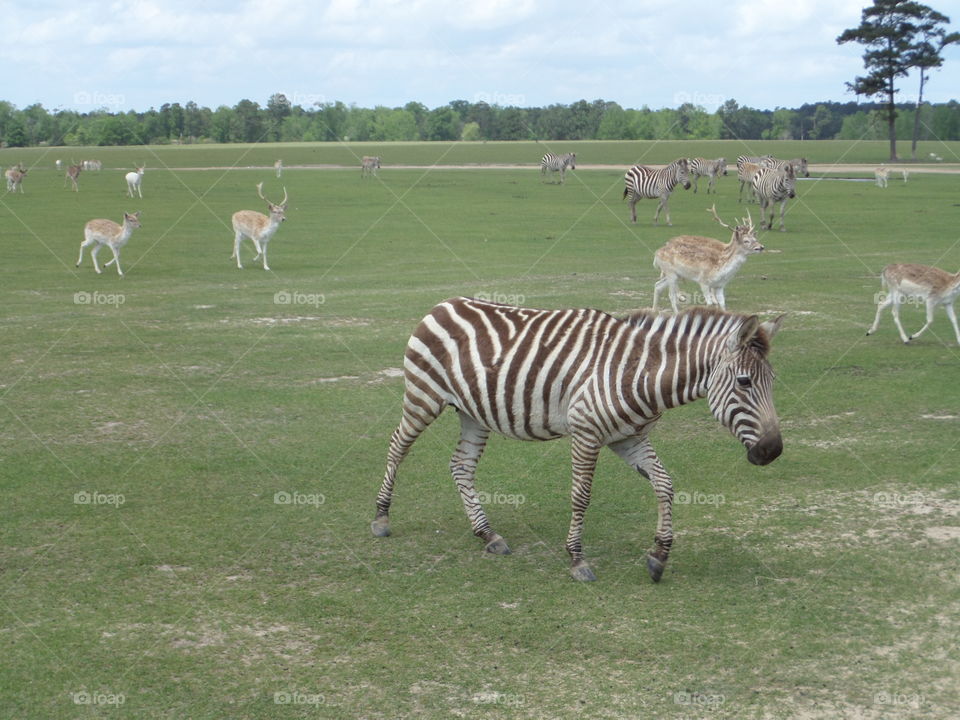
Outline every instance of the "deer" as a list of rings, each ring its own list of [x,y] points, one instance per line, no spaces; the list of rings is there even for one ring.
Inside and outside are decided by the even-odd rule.
[[[88,221],[84,228],[84,240],[81,244],[79,258],[76,264],[78,268],[82,263],[84,248],[94,245],[90,253],[95,270],[99,275],[102,271],[97,262],[97,255],[102,247],[107,246],[113,251],[113,258],[104,267],[116,263],[117,270],[120,277],[124,275],[121,269],[119,260],[120,250],[128,241],[133,231],[141,226],[140,219],[141,211],[132,214],[124,212],[122,226],[109,219],[96,219]]]
[[[877,186],[882,188],[886,188],[888,184],[889,167],[881,166],[874,170],[875,181]]]
[[[28,170],[20,163],[4,172],[4,174],[6,179],[8,192],[14,192],[19,188],[20,192],[23,193],[22,181]]]
[[[278,179],[282,177],[283,163],[282,159],[278,159],[274,164],[274,168],[276,172],[276,176]]]
[[[876,295],[878,307],[873,324],[867,332],[867,337],[877,331],[882,311],[889,305],[902,341],[906,344],[918,337],[932,324],[934,311],[939,306],[943,306],[955,332],[958,345],[960,345],[960,330],[954,308],[954,303],[960,293],[960,272],[953,274],[934,267],[916,264],[891,264],[884,268],[881,275],[882,292]],[[924,302],[926,307],[926,324],[917,332],[908,336],[902,326],[899,315],[900,306],[907,298],[915,298]]]
[[[669,289],[669,295],[673,311],[678,313],[678,279],[682,278],[697,282],[700,286],[707,305],[715,304],[725,311],[725,287],[736,274],[749,255],[763,251],[764,247],[756,238],[750,213],[733,228],[721,220],[714,206],[707,210],[721,226],[733,230],[729,244],[710,237],[683,235],[672,238],[655,252],[654,265],[662,273],[654,288],[653,309],[656,310],[659,296],[665,287]]]
[[[361,178],[371,175],[375,176],[377,175],[377,171],[381,166],[381,158],[378,156],[363,156],[361,163]]]
[[[759,163],[745,162],[738,165],[739,193],[739,197],[738,202],[742,202],[744,189],[746,186],[748,202],[752,202],[755,198],[753,190],[753,178],[762,166]]]
[[[249,237],[252,241],[257,252],[254,262],[262,256],[263,270],[270,270],[267,261],[267,244],[285,218],[285,212],[288,202],[287,192],[285,186],[283,200],[278,204],[271,203],[263,194],[262,190],[263,182],[256,185],[259,197],[267,203],[269,211],[269,216],[250,210],[242,210],[233,214],[232,223],[235,233],[233,254],[230,258],[236,258],[238,268],[242,269],[240,254],[240,245],[243,237]]]
[[[140,166],[135,168],[135,171],[129,172],[125,175],[127,186],[128,196],[132,199],[135,190],[142,200],[141,182],[145,171],[145,166]]]
[[[71,164],[67,169],[65,176],[64,187],[65,187],[68,180],[72,183],[74,190],[78,192],[78,185],[77,180],[82,169],[82,164]]]

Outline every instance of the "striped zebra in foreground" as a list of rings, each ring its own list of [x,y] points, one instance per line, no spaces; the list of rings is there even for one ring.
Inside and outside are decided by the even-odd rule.
[[[664,411],[706,396],[713,415],[745,445],[749,462],[765,466],[782,454],[782,440],[772,398],[773,373],[768,358],[770,343],[783,318],[761,324],[757,318],[698,307],[674,317],[642,312],[622,320],[593,309],[536,310],[460,297],[441,302],[419,324],[407,343],[404,364],[405,389],[400,424],[392,434],[372,532],[377,538],[390,535],[389,512],[398,467],[419,435],[450,405],[460,413],[461,438],[449,464],[473,531],[491,554],[509,554],[507,542],[491,528],[474,487],[475,470],[491,431],[519,440],[548,440],[570,436],[572,456],[572,517],[566,543],[575,580],[595,580],[582,550],[582,530],[598,455],[605,445],[651,482],[658,504],[658,521],[653,548],[647,556],[647,570],[654,581],[660,580],[672,543],[672,481],[650,444],[649,433]]]
[[[763,167],[768,167],[776,169],[782,169],[788,164],[792,165],[797,177],[809,177],[808,162],[806,158],[797,158],[790,160],[784,160],[770,157],[761,161],[760,164]]]
[[[761,167],[755,174],[753,180],[753,189],[761,209],[760,226],[762,227],[766,224],[767,229],[772,229],[773,219],[775,209],[774,204],[780,201],[780,230],[785,233],[784,215],[787,200],[795,197],[795,181],[796,177],[794,167],[791,163],[787,163],[780,169]],[[769,222],[766,222],[766,212],[769,207]]]
[[[632,222],[637,223],[636,204],[641,198],[660,198],[654,218],[654,224],[658,224],[661,210],[665,210],[667,226],[672,226],[668,204],[670,195],[677,184],[681,184],[686,190],[691,186],[688,177],[688,162],[686,158],[680,158],[661,169],[657,170],[647,166],[635,165],[625,173],[625,187],[622,198],[629,198]]]
[[[708,177],[709,179],[706,191],[708,195],[714,187],[718,176],[722,175],[727,176],[727,170],[725,158],[720,158],[713,160],[698,157],[689,160],[689,173],[693,188],[694,193],[697,193],[698,187],[698,181],[700,177]]]
[[[375,176],[377,175],[377,171],[381,166],[381,160],[379,156],[363,156],[361,163],[361,178],[371,175]]]
[[[559,155],[551,153],[546,153],[541,160],[541,178],[542,182],[547,171],[560,173],[560,185],[564,182],[566,168],[576,169],[576,157],[575,153],[571,153]]]

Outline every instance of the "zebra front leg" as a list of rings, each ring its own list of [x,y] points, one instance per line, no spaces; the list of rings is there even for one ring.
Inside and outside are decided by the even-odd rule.
[[[784,216],[787,202],[787,198],[786,198],[780,202],[780,231],[785,232]],[[772,213],[771,215],[771,227],[772,225]]]
[[[409,389],[405,394],[401,422],[392,434],[388,451],[386,469],[376,502],[377,510],[375,518],[371,525],[372,534],[377,537],[385,537],[390,535],[389,520],[388,516],[398,467],[419,435],[436,419],[445,407],[443,402],[433,397],[424,397],[421,392],[414,398]]]
[[[510,549],[502,537],[492,531],[489,522],[481,505],[474,484],[476,468],[491,432],[461,410],[460,414],[461,434],[460,440],[450,462],[450,470],[462,500],[466,514],[471,523],[474,534],[485,542],[485,550],[490,553],[499,555],[510,554]]]
[[[669,200],[669,195],[665,196],[660,196],[654,219],[654,224],[659,225],[659,216],[662,209],[664,211],[667,225],[672,226],[670,218],[668,202]]]
[[[566,543],[566,549],[571,558],[571,574],[577,581],[595,581],[596,577],[584,558],[582,547],[583,522],[586,509],[589,506],[593,477],[599,452],[601,446],[588,438],[584,438],[574,435],[571,444],[573,479],[571,494],[572,513],[571,522]]]
[[[649,575],[654,582],[660,582],[672,545],[673,536],[672,527],[672,506],[673,492],[672,479],[662,465],[646,436],[625,439],[610,445],[611,449],[627,463],[650,481],[658,502],[658,522],[654,540],[654,547],[647,555],[647,567]]]

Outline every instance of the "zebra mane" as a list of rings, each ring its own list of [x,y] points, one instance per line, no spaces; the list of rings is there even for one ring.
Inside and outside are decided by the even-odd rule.
[[[744,323],[750,316],[742,314],[729,312],[712,307],[696,306],[687,309],[675,315],[662,315],[658,311],[648,310],[639,310],[619,319],[638,328],[655,329],[666,327],[671,327],[683,317],[698,316],[703,322],[710,318],[737,318]],[[764,357],[768,356],[770,349],[770,340],[765,331],[761,329],[753,337],[750,342],[750,347]]]

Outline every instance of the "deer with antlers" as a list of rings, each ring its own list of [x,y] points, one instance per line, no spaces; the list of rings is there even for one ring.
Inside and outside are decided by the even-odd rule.
[[[6,179],[8,192],[14,192],[19,188],[20,192],[23,193],[22,181],[28,170],[20,163],[4,172],[4,174]]]
[[[233,254],[230,258],[236,258],[238,268],[242,268],[240,256],[240,245],[243,237],[249,237],[252,241],[257,252],[254,261],[262,257],[264,271],[270,269],[267,263],[267,244],[285,218],[288,198],[285,186],[283,200],[278,204],[271,203],[262,193],[262,182],[257,184],[258,196],[268,204],[269,216],[250,210],[242,210],[233,214],[232,223],[235,233]]]
[[[135,171],[129,172],[125,175],[127,186],[128,195],[132,198],[135,190],[142,200],[141,182],[145,171],[145,166],[140,166],[135,168]]]
[[[874,322],[866,334],[870,335],[876,332],[882,311],[890,305],[892,313],[901,338],[905,344],[920,336],[932,324],[934,311],[939,306],[943,306],[955,332],[957,343],[960,344],[960,330],[954,308],[954,303],[960,293],[960,272],[953,274],[934,267],[916,264],[894,264],[886,266],[881,275],[882,292],[876,296],[878,306]],[[908,336],[904,330],[899,317],[900,304],[911,299],[917,299],[926,305],[926,324],[917,332]]]
[[[95,270],[98,274],[102,272],[97,262],[97,255],[102,247],[107,246],[112,250],[113,257],[104,267],[116,263],[118,274],[123,277],[119,262],[120,250],[127,242],[132,234],[133,230],[140,227],[140,210],[133,214],[125,213],[122,226],[108,219],[95,219],[86,223],[84,230],[84,240],[81,244],[77,268],[82,262],[84,248],[94,245],[90,253]]]
[[[82,164],[77,163],[69,165],[65,175],[64,188],[68,180],[72,183],[73,189],[78,192],[78,184],[77,180],[83,168]]]
[[[678,313],[678,280],[682,278],[699,283],[706,305],[716,304],[725,311],[725,287],[736,274],[749,255],[764,250],[764,246],[757,240],[750,214],[732,228],[718,217],[715,206],[707,210],[721,226],[733,230],[730,243],[724,243],[716,239],[702,236],[683,235],[672,238],[655,253],[654,266],[661,271],[661,276],[654,286],[653,308],[657,309],[657,301],[664,288],[668,288],[673,311]]]

